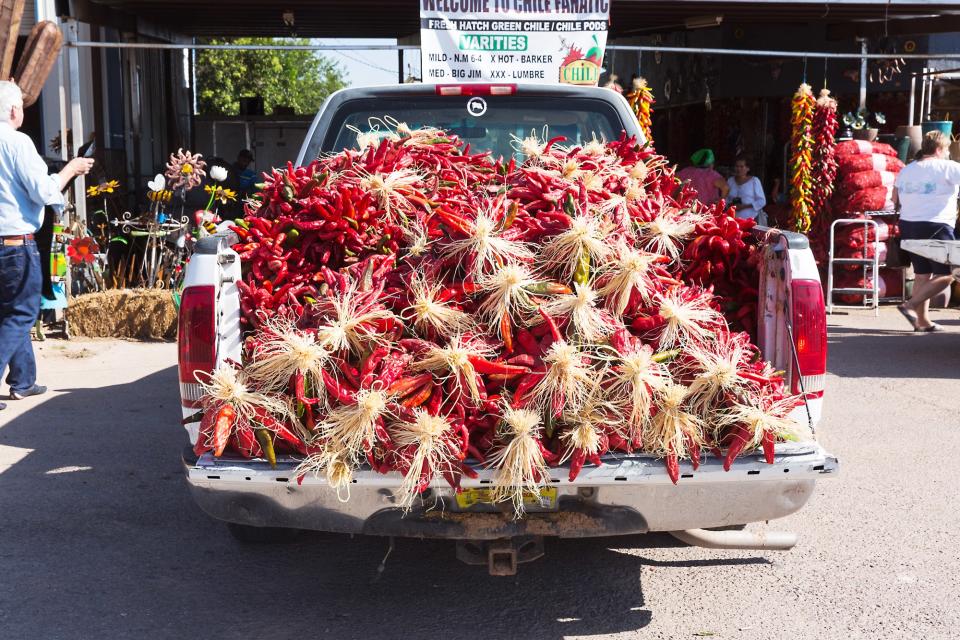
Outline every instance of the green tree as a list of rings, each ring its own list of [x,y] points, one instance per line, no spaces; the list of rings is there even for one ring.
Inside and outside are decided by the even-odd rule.
[[[297,115],[315,114],[325,97],[346,85],[344,71],[334,62],[312,51],[300,50],[199,50],[197,57],[196,70],[198,109],[201,114],[234,115],[239,114],[239,98],[257,96],[263,97],[266,113],[272,113],[276,106],[292,108]],[[284,44],[310,44],[306,39],[239,38],[231,40],[210,40],[209,44],[234,44],[257,45]]]

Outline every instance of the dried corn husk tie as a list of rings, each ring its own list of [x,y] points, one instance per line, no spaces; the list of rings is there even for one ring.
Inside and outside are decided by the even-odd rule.
[[[611,225],[595,215],[586,214],[582,215],[574,215],[569,228],[549,239],[542,247],[541,257],[547,270],[559,270],[564,280],[573,280],[578,270],[583,270],[585,262],[588,272],[591,265],[595,267],[605,262],[613,254],[613,248],[607,236],[611,229]],[[579,279],[579,282],[586,282],[588,274]]]
[[[689,392],[688,387],[671,382],[664,385],[657,395],[658,411],[651,421],[647,432],[644,436],[644,445],[646,449],[667,457],[674,456],[681,459],[690,457],[695,448],[697,456],[704,442],[702,420],[686,410],[686,402]]]
[[[527,288],[542,283],[525,264],[508,264],[491,274],[485,274],[477,280],[477,288],[485,295],[477,310],[489,326],[498,326],[504,316],[511,317],[528,313],[537,308]]]
[[[668,256],[674,261],[678,260],[683,248],[683,244],[693,233],[699,217],[687,212],[682,212],[664,205],[661,210],[653,220],[640,225],[639,236],[642,248],[653,253]]]
[[[360,180],[360,187],[377,197],[379,205],[389,214],[393,213],[394,209],[404,216],[415,208],[407,196],[418,194],[417,187],[423,183],[423,177],[413,169],[400,169],[387,173],[377,173],[364,175]]]
[[[446,418],[429,414],[425,409],[419,408],[414,410],[412,420],[397,423],[389,429],[398,451],[413,450],[408,462],[409,465],[400,488],[400,506],[406,511],[410,510],[416,498],[426,487],[436,474],[459,474],[457,450],[451,444],[451,440],[456,434],[456,429]]]
[[[543,310],[551,316],[568,319],[568,333],[584,341],[595,342],[600,340],[614,331],[620,326],[618,322],[604,310],[598,309],[596,305],[598,294],[589,284],[574,283],[574,294],[559,295],[545,302],[542,306]],[[535,317],[532,322],[539,324],[543,321],[542,317]]]
[[[541,419],[538,413],[524,409],[514,409],[504,402],[502,416],[502,423],[499,429],[498,447],[488,460],[488,466],[496,470],[496,483],[493,490],[495,501],[511,501],[517,519],[523,514],[525,493],[538,495],[550,480],[549,471],[540,439],[541,429]]]
[[[625,353],[619,353],[618,358],[610,368],[612,383],[606,391],[606,396],[610,402],[623,408],[627,416],[625,438],[639,447],[642,443],[643,434],[650,422],[654,399],[672,380],[664,362],[665,354],[654,354],[652,347],[644,345],[639,348]]]
[[[317,474],[322,470],[326,471],[328,480],[332,486],[341,489],[350,483],[353,473],[365,460],[366,452],[375,446],[381,439],[383,420],[394,417],[388,405],[391,398],[385,392],[375,389],[362,389],[356,393],[356,403],[336,407],[329,414],[326,421],[318,426],[316,442],[320,444],[321,451],[309,457],[297,468],[300,474]]]
[[[443,249],[443,255],[469,257],[470,261],[467,267],[467,273],[475,278],[480,275],[492,273],[505,264],[520,262],[533,262],[534,254],[525,243],[507,239],[502,236],[502,223],[498,221],[499,216],[493,209],[497,203],[493,203],[487,210],[482,210],[470,224],[470,235],[465,238],[456,238],[449,241]]]
[[[446,347],[435,347],[428,350],[423,358],[413,363],[412,368],[416,371],[430,371],[441,380],[453,377],[455,387],[462,394],[471,398],[475,403],[480,401],[481,397],[477,383],[477,376],[474,366],[470,361],[471,357],[487,358],[496,356],[496,349],[479,340],[470,339],[458,334],[452,337]]]
[[[438,300],[443,287],[437,283],[430,284],[421,274],[415,274],[410,282],[412,305],[404,314],[404,320],[412,321],[414,328],[422,332],[432,330],[439,336],[448,337],[472,329],[475,324],[472,318],[464,312],[455,308],[451,304]]]
[[[381,344],[385,342],[385,337],[375,329],[379,321],[395,319],[394,314],[382,306],[379,300],[380,293],[360,292],[354,286],[335,296],[324,298],[317,302],[314,306],[323,321],[316,331],[318,344],[332,353],[349,350],[360,355],[370,344]]]
[[[557,339],[542,358],[546,368],[545,374],[532,390],[531,402],[542,410],[551,412],[555,416],[559,416],[565,407],[571,412],[576,412],[583,408],[593,394],[603,374],[594,367],[599,360],[596,351]]]
[[[254,429],[258,412],[266,413],[281,423],[287,422],[299,430],[299,423],[290,402],[280,397],[259,392],[252,389],[248,378],[244,372],[223,364],[210,374],[198,372],[197,380],[203,391],[203,403],[205,411],[213,411],[225,405],[231,405],[235,413],[231,433],[235,433],[239,429]],[[255,428],[261,428],[258,423]],[[264,424],[263,428],[270,428]]]
[[[638,293],[644,302],[650,303],[658,288],[658,281],[650,268],[660,259],[658,255],[641,251],[625,246],[620,246],[616,257],[605,265],[598,275],[598,279],[604,283],[600,290],[600,294],[605,297],[606,308],[620,316],[624,314],[634,292]]]
[[[255,345],[244,371],[248,378],[254,381],[265,391],[279,392],[285,390],[293,378],[300,376],[313,395],[324,401],[326,389],[322,379],[322,372],[325,366],[329,364],[331,353],[318,343],[315,334],[298,329],[292,321],[278,315],[265,321],[254,341]],[[298,389],[299,396],[303,389]]]
[[[689,386],[690,399],[689,404],[692,411],[707,418],[711,417],[717,404],[731,393],[744,390],[755,385],[753,381],[740,375],[740,370],[747,365],[754,352],[745,334],[730,334],[722,331],[715,340],[700,344],[692,343],[687,346],[686,355],[694,363],[695,375]]]
[[[702,342],[711,338],[715,329],[723,320],[719,312],[711,306],[711,298],[696,290],[684,287],[676,287],[656,296],[655,301],[659,304],[660,314],[666,323],[663,329],[659,343],[661,350],[676,347],[682,347],[692,342]]]

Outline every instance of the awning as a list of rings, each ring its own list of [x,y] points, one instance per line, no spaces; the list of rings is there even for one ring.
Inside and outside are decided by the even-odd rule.
[[[257,0],[93,0],[93,6],[78,9],[78,13],[88,11],[103,19],[103,7],[117,9],[129,20],[143,19],[177,33],[198,37],[289,36],[320,38],[396,38],[409,36],[419,31],[418,1],[411,0],[287,0],[280,2]],[[952,31],[960,31],[960,4],[935,0],[875,2],[856,0],[840,2],[771,0],[747,2],[662,0],[611,0],[611,37],[647,34],[657,31],[680,31],[701,26],[720,15],[723,23],[808,23],[825,25],[835,37],[847,39],[856,35],[898,35]]]

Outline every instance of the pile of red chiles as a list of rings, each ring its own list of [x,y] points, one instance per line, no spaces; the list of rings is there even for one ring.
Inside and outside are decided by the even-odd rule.
[[[301,167],[274,171],[260,195],[261,202],[236,229],[245,278],[240,285],[243,320],[247,333],[243,366],[224,366],[203,382],[207,391],[197,450],[274,459],[278,452],[299,454],[301,474],[323,473],[334,487],[344,486],[360,466],[404,474],[403,505],[409,508],[431,482],[444,480],[455,488],[480,465],[496,469],[496,496],[522,510],[523,496],[549,482],[549,467],[567,463],[572,480],[586,463],[599,465],[607,452],[646,452],[662,458],[676,483],[682,458],[697,466],[703,451],[722,457],[728,467],[741,451],[761,447],[771,463],[775,441],[808,436],[787,416],[798,402],[740,329],[754,327],[757,297],[756,249],[750,233],[751,221],[737,220],[728,209],[703,207],[674,177],[664,158],[623,135],[618,141],[568,145],[564,139],[515,141],[520,163],[473,154],[455,137],[440,131],[402,128],[359,152],[348,150]]]

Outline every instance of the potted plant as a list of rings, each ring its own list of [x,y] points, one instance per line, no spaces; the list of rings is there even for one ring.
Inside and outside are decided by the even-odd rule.
[[[848,112],[843,117],[843,123],[852,133],[852,138],[861,140],[874,141],[877,137],[879,133],[879,126],[882,126],[886,121],[884,114],[878,112],[872,114],[863,107],[856,112]],[[868,126],[871,118],[877,126],[873,127]]]

